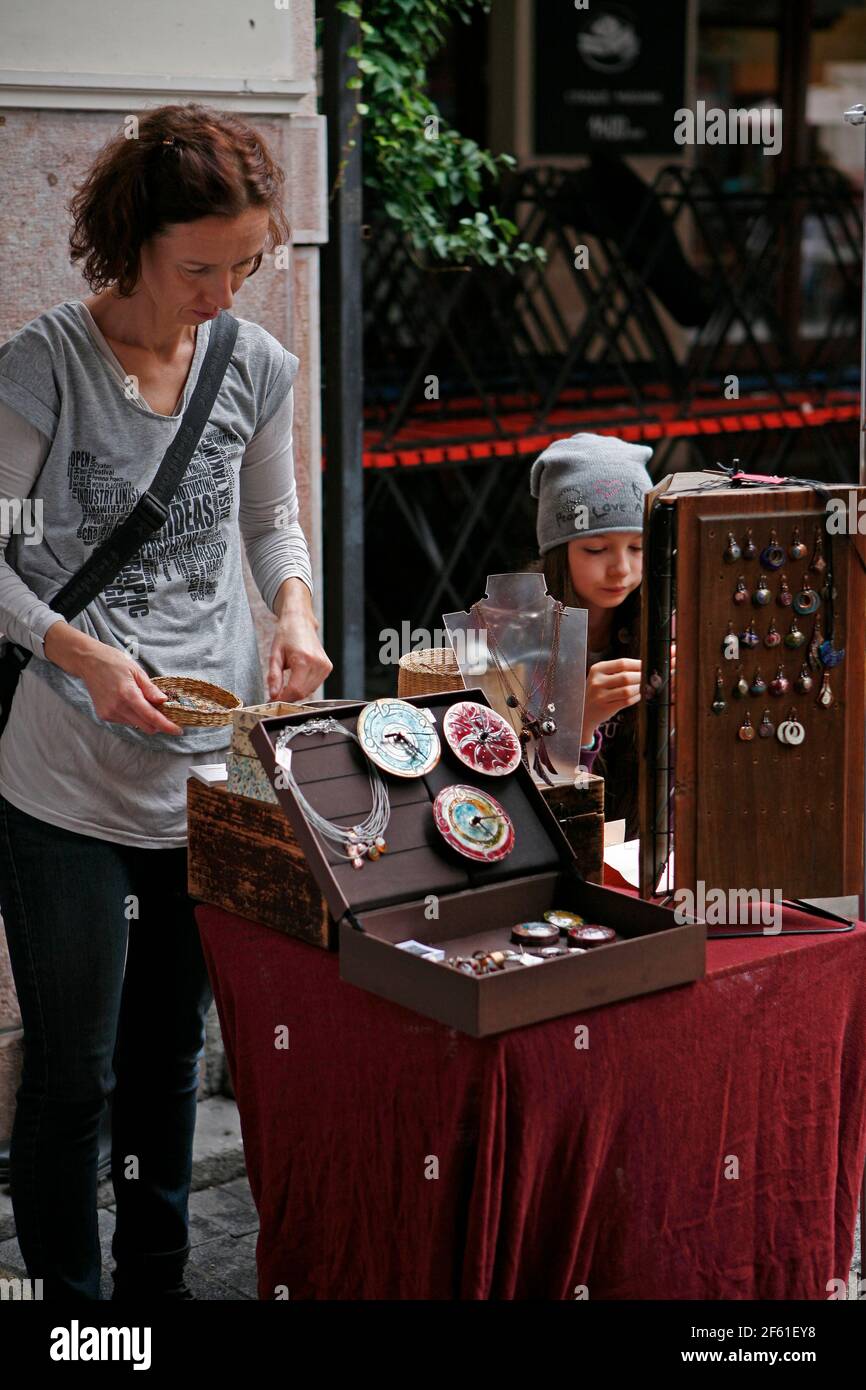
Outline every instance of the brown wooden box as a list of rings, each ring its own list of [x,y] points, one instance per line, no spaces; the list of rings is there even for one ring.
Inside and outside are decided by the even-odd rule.
[[[589,881],[602,885],[604,874],[604,781],[600,776],[586,772],[580,784],[539,788],[548,806],[553,812],[572,849],[579,872]]]
[[[692,981],[704,975],[706,928],[704,922],[678,922],[672,910],[589,883],[576,871],[570,845],[528,771],[522,765],[507,779],[480,778],[455,760],[444,745],[440,763],[424,778],[388,781],[392,807],[386,856],[358,872],[323,844],[307,823],[291,789],[274,782],[281,803],[340,930],[340,972],[343,979],[476,1037]],[[411,937],[433,945],[446,942],[449,955],[509,945],[511,926],[554,906],[570,908],[592,921],[612,925],[622,939],[597,950],[482,977],[464,976],[446,965],[406,954],[395,944]],[[516,834],[514,850],[498,864],[478,865],[449,850],[435,831],[431,804],[438,790],[459,780],[492,791],[512,817]],[[348,819],[369,804],[366,763],[355,743],[331,732],[292,746],[292,773],[323,813]],[[274,746],[279,730],[309,717],[299,715],[263,720],[250,736],[273,782],[277,769]],[[431,709],[439,722],[447,706],[466,695],[464,690],[416,697],[409,702]],[[362,704],[331,712],[353,730]],[[485,701],[480,689],[469,698]]]
[[[312,873],[280,806],[227,792],[225,783],[207,784],[191,777],[187,784],[188,834],[188,893],[193,897],[326,949],[336,949],[338,935],[323,894]]]
[[[326,949],[337,949],[338,933],[323,894],[309,868],[282,806],[228,792],[226,783],[208,784],[192,777],[188,781],[188,890],[192,896]],[[576,867],[590,881],[601,883],[603,870],[603,780],[589,773],[584,786],[547,789],[544,793],[574,851]]]

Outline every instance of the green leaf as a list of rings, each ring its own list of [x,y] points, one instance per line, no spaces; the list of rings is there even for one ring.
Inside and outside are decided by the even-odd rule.
[[[478,10],[489,14],[492,0],[366,0],[338,0],[337,10],[357,20],[364,43],[353,43],[348,55],[357,63],[357,74],[346,80],[353,92],[363,88],[363,100],[357,100],[355,134],[364,144],[364,185],[375,192],[383,213],[422,257],[454,265],[501,266],[510,271],[525,260],[540,265],[545,259],[544,249],[517,242],[518,229],[495,205],[500,177],[518,164],[513,155],[494,154],[449,125],[429,95],[428,64],[441,50],[451,25],[468,22]],[[429,139],[425,133],[435,116],[437,139]],[[321,25],[317,24],[317,41],[321,42]]]

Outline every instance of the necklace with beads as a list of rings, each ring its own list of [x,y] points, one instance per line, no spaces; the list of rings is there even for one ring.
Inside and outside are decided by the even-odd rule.
[[[505,657],[492,629],[487,621],[482,603],[475,603],[472,610],[483,623],[492,659],[507,707],[516,711],[521,726],[518,734],[523,752],[524,761],[528,766],[527,747],[533,743],[532,771],[549,786],[553,784],[547,772],[558,773],[546,747],[545,738],[556,733],[555,705],[550,697],[559,654],[561,622],[565,606],[561,601],[555,599],[552,614],[553,628],[549,654],[545,667],[541,671],[541,655],[537,661],[527,689]],[[543,639],[540,647],[543,651],[548,643]],[[545,636],[548,622],[545,618]],[[537,697],[537,706],[532,708]]]
[[[376,766],[365,758],[373,803],[370,814],[361,822],[350,827],[327,819],[314,808],[303,794],[291,769],[278,759],[279,774],[285,779],[285,785],[292,790],[306,820],[333,849],[338,856],[349,861],[355,869],[362,869],[366,858],[374,862],[388,849],[384,835],[390,819],[390,802],[387,788]],[[333,718],[319,718],[300,725],[286,727],[277,737],[275,748],[278,752],[288,747],[293,739],[299,736],[309,737],[315,734],[336,733],[353,740],[361,748],[360,738]]]

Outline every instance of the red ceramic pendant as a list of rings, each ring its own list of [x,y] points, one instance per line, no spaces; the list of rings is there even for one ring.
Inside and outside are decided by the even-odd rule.
[[[448,745],[458,759],[473,771],[492,776],[505,776],[516,770],[521,760],[521,744],[512,726],[496,711],[473,701],[461,701],[449,707],[442,721],[443,734]]]

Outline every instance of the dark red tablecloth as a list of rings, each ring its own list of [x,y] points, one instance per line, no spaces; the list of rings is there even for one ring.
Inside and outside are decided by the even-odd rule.
[[[711,942],[705,981],[478,1041],[339,981],[337,957],[217,909],[200,906],[198,916],[241,1119],[248,1174],[261,1222],[258,1246],[259,1298],[272,1300],[283,1285],[292,1299],[572,1299],[583,1285],[590,1299],[826,1299],[828,1279],[848,1279],[866,1141],[866,924],[846,935]],[[589,1048],[575,1049],[575,1027],[587,1024]]]

